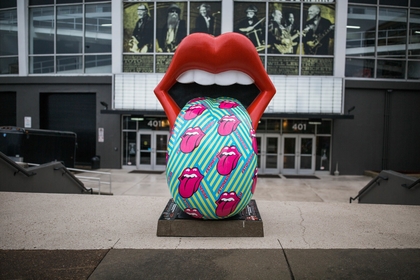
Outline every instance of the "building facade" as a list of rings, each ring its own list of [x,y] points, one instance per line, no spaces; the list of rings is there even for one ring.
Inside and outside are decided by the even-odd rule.
[[[205,32],[215,36],[229,32],[241,33],[252,41],[277,92],[265,112],[256,132],[259,151],[258,160],[259,174],[317,174],[321,173],[362,174],[366,170],[420,171],[420,165],[420,99],[420,0],[392,0],[237,1],[233,0],[215,1],[53,0],[1,0],[0,5],[0,126],[12,126],[77,132],[76,166],[89,166],[92,157],[99,155],[102,168],[120,168],[164,171],[169,129],[168,121],[153,91],[164,75],[178,45],[186,35],[197,32]]]

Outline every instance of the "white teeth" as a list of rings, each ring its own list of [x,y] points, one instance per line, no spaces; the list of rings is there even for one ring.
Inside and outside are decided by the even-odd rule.
[[[224,86],[228,86],[234,84],[249,85],[254,83],[254,81],[251,77],[246,74],[239,71],[233,70],[222,72],[217,74],[213,74],[202,70],[190,70],[181,74],[177,79],[178,82],[185,84],[194,82],[201,85],[212,85],[214,84]]]

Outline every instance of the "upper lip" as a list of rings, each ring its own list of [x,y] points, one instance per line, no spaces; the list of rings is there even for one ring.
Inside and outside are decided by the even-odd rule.
[[[226,33],[216,37],[202,33],[195,33],[184,38],[174,54],[172,61],[164,77],[154,91],[156,95],[163,107],[170,123],[172,128],[181,109],[168,93],[170,88],[179,80],[191,80],[191,70],[198,70],[207,72],[213,74],[219,74],[224,72],[232,77],[236,76],[246,84],[253,81],[255,85],[260,91],[258,95],[251,103],[247,109],[252,121],[254,129],[256,129],[258,122],[271,99],[275,93],[275,89],[263,66],[254,46],[249,39],[244,36],[237,33]],[[224,84],[227,79],[215,77],[214,80],[221,80]]]

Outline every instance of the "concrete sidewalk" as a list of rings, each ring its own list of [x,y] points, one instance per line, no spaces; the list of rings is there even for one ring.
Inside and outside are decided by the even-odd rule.
[[[420,274],[420,206],[348,204],[348,196],[354,196],[371,178],[360,176],[326,176],[319,179],[259,179],[255,198],[264,223],[264,238],[202,238],[156,237],[158,219],[169,198],[164,175],[135,174],[122,170],[113,171],[113,196],[12,193],[0,192],[0,279],[242,279],[401,279],[417,279]]]

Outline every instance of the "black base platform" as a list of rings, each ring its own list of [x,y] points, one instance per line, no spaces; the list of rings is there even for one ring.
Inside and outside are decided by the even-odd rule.
[[[187,214],[186,214],[174,203],[173,199],[170,199],[158,221],[157,236],[166,237],[264,237],[263,223],[255,200],[251,200],[247,206],[238,214],[230,218],[221,220],[201,220],[193,218]]]

